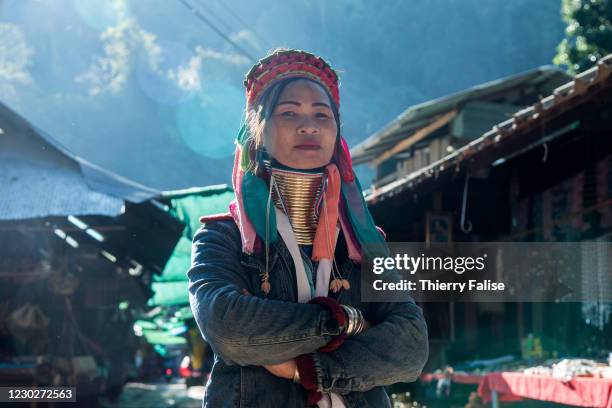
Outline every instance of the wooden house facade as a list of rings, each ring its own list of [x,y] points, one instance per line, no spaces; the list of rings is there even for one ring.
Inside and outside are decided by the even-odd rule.
[[[449,224],[447,239],[450,245],[454,242],[597,242],[581,254],[581,287],[577,288],[588,301],[580,303],[556,303],[504,302],[423,303],[430,331],[431,347],[429,369],[441,368],[446,364],[478,358],[491,358],[506,354],[521,355],[521,340],[531,333],[542,339],[545,357],[573,355],[604,357],[596,354],[612,348],[612,310],[610,303],[612,296],[612,78],[612,56],[607,56],[595,67],[540,96],[533,92],[534,103],[513,113],[509,118],[491,126],[486,132],[438,158],[431,152],[453,138],[446,135],[455,128],[480,130],[476,125],[457,122],[462,114],[466,121],[482,107],[491,106],[477,101],[455,108],[451,106],[437,118],[447,120],[448,111],[452,119],[427,136],[430,158],[419,161],[416,154],[418,142],[401,144],[413,137],[421,130],[395,141],[397,148],[383,143],[384,137],[374,138],[384,145],[366,141],[356,148],[358,160],[379,165],[379,177],[365,197],[375,220],[386,231],[388,240],[398,242],[421,242],[430,239],[431,219],[445,219]],[[386,175],[380,168],[390,160],[395,160],[394,171]],[[403,123],[392,123],[386,129],[401,129]],[[409,156],[414,164],[397,164]],[[495,117],[495,109],[492,113],[480,116]]]

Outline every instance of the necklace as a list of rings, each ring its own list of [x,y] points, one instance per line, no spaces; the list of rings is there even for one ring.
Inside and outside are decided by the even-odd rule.
[[[299,245],[312,245],[314,239],[319,218],[319,211],[323,188],[324,172],[317,170],[313,171],[284,168],[271,166],[271,176],[273,183],[272,199],[276,207],[282,210],[288,217]]]

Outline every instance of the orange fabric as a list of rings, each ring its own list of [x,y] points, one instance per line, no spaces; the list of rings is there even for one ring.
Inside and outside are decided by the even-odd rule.
[[[313,245],[313,253],[312,260],[317,261],[324,259],[332,259],[336,244],[336,226],[338,222],[339,214],[339,203],[341,184],[339,170],[335,164],[330,164],[326,167],[327,179],[327,185],[323,195],[324,205],[322,206]]]
[[[227,213],[221,213],[217,214],[207,215],[199,217],[199,222],[203,224],[209,222],[223,220],[232,220],[233,218],[231,213],[229,212],[225,212]]]

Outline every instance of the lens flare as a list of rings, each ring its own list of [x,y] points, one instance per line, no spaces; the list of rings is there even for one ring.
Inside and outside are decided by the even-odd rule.
[[[242,112],[241,107],[244,103],[244,96],[240,89],[234,86],[222,82],[217,81],[205,83],[199,97],[179,106],[176,111],[176,120],[177,128],[185,144],[194,151],[203,156],[214,158],[220,158],[230,156],[233,151],[233,144],[238,128]]]

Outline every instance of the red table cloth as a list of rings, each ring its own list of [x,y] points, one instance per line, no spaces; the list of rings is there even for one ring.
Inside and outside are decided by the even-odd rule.
[[[496,391],[502,401],[507,397],[521,397],[583,407],[612,408],[612,379],[584,377],[577,377],[568,382],[563,382],[546,375],[528,375],[518,372],[494,372],[486,375],[478,387],[478,393],[485,403],[490,403],[492,391]]]

